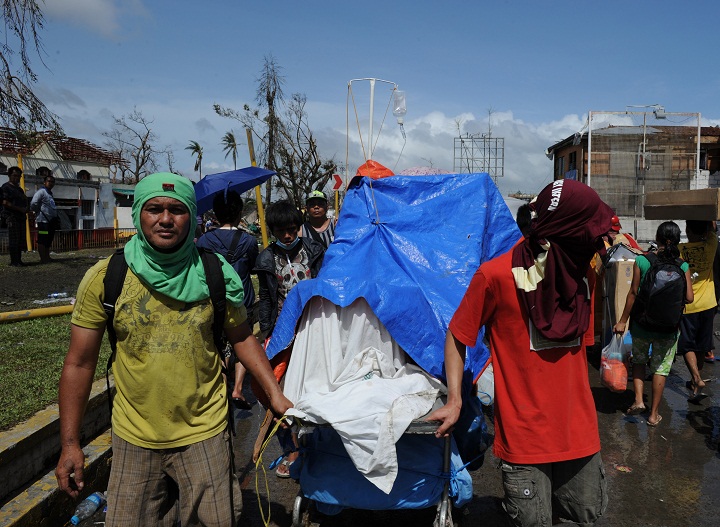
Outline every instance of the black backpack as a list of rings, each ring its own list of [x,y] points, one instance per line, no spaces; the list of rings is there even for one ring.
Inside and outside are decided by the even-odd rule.
[[[649,253],[644,255],[650,263],[650,268],[646,273],[641,283],[632,308],[630,316],[631,320],[645,330],[669,333],[676,331],[684,310],[686,291],[686,283],[685,274],[681,268],[683,261],[677,258],[671,261],[659,259],[656,254]]]
[[[109,381],[109,373],[116,351],[117,336],[113,326],[116,302],[122,290],[128,267],[127,263],[124,257],[124,249],[120,247],[110,258],[104,280],[104,298],[103,307],[108,317],[106,327],[112,352],[108,360],[106,371],[106,378],[108,393],[108,400],[112,414],[112,399]],[[226,311],[226,293],[224,277],[221,264],[216,254],[203,248],[199,250],[204,269],[214,311],[214,317],[212,326],[214,343],[218,353],[222,353],[225,345],[223,328]],[[224,361],[220,361],[224,369]]]

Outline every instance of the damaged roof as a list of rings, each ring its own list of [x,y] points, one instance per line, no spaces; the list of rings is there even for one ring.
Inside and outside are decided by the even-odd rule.
[[[9,155],[32,155],[44,143],[48,143],[64,161],[89,162],[104,166],[108,166],[123,163],[122,158],[116,154],[108,151],[86,140],[60,135],[52,131],[39,132],[30,134],[24,134],[8,128],[0,128],[0,154]]]

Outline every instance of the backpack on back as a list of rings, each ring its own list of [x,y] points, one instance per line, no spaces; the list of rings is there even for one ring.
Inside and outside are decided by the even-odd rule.
[[[651,331],[670,333],[677,330],[684,309],[686,292],[686,284],[685,273],[681,270],[682,260],[676,259],[671,261],[661,260],[653,252],[644,255],[650,263],[650,268],[646,273],[640,285],[630,316],[631,320],[642,328]]]

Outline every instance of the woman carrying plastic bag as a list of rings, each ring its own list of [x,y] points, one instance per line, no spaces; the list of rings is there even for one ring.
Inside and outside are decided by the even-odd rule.
[[[691,303],[694,297],[688,263],[681,260],[679,251],[680,231],[679,226],[670,220],[659,225],[656,234],[657,254],[637,255],[633,269],[633,278],[622,315],[613,329],[615,334],[624,334],[630,317],[630,331],[633,338],[632,359],[635,400],[626,413],[632,415],[644,413],[647,409],[643,399],[645,368],[648,363],[652,374],[652,395],[650,412],[646,422],[650,426],[656,426],[663,420],[658,410],[667,377],[677,350],[678,338],[678,323],[667,321],[670,314],[673,321],[679,322],[685,303]],[[666,320],[662,324],[654,323],[655,320]],[[684,287],[674,287],[684,282]],[[667,314],[668,309],[675,312]],[[652,358],[649,352],[652,346]]]

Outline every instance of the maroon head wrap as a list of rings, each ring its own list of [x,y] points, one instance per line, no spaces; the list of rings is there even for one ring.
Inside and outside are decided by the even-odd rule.
[[[601,237],[610,229],[613,210],[601,200],[597,193],[585,184],[572,180],[557,180],[545,187],[531,206],[537,215],[532,223],[529,236],[513,250],[512,260],[513,270],[521,303],[526,307],[531,321],[542,336],[550,340],[567,342],[581,337],[588,328],[590,311],[590,293],[586,275],[592,256],[604,245]]]

